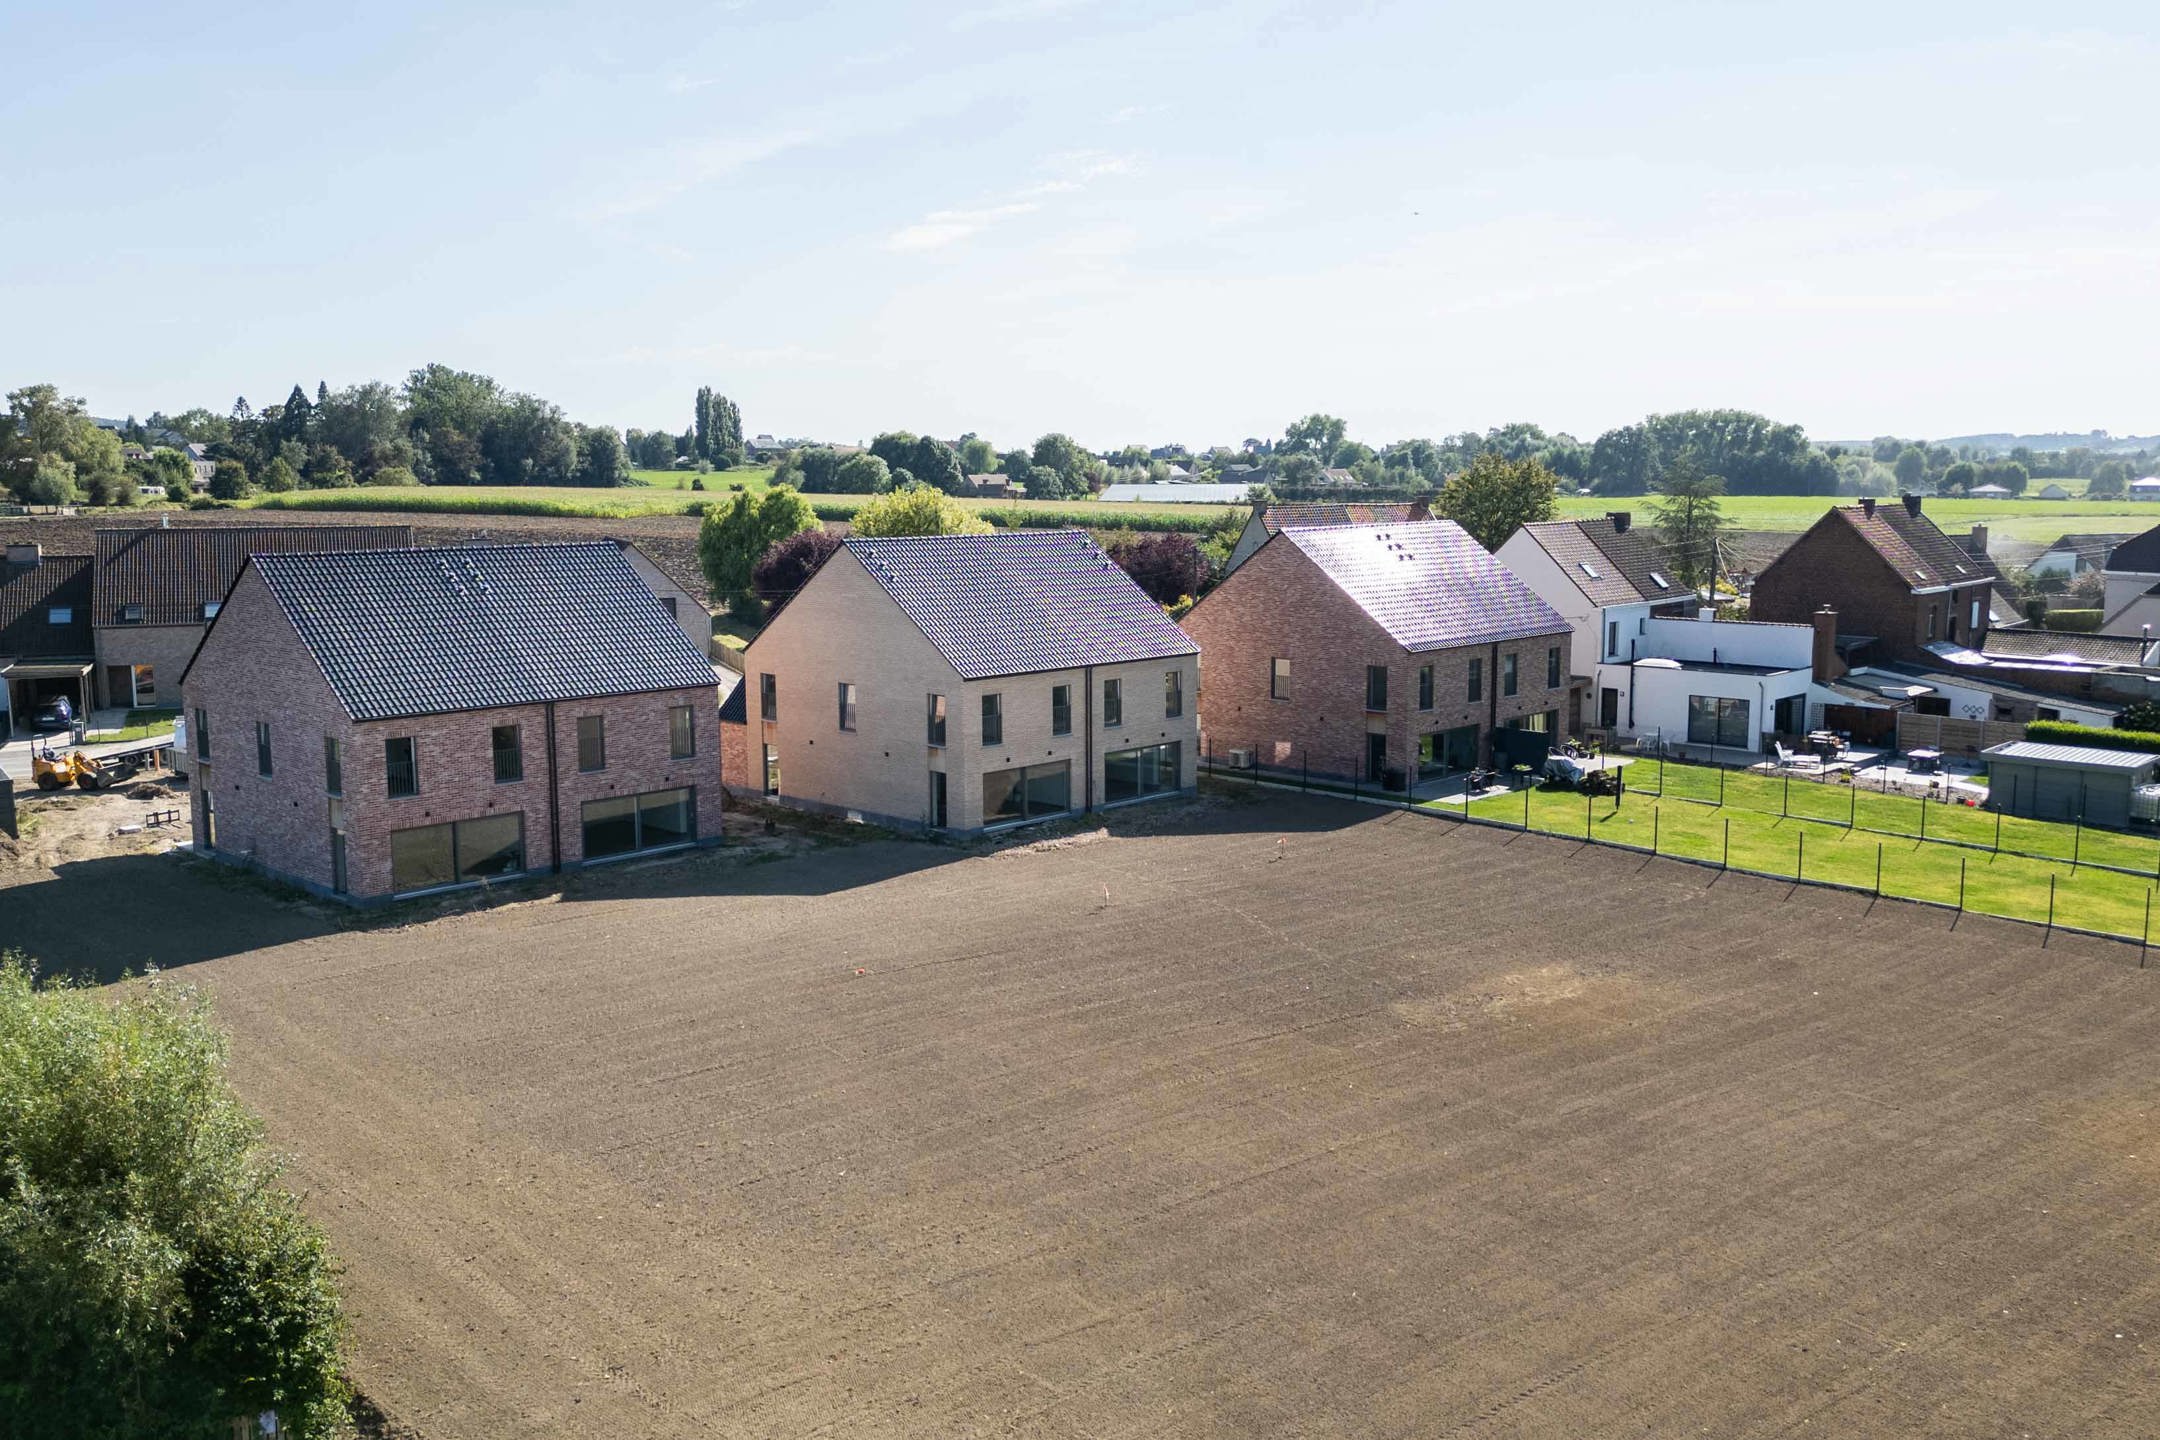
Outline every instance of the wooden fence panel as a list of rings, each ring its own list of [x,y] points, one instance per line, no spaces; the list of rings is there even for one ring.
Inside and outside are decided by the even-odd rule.
[[[1899,712],[1897,718],[1897,743],[1900,752],[1917,748],[1936,748],[1951,757],[1972,758],[1993,745],[2026,738],[2023,723],[1922,715],[1910,712]]]

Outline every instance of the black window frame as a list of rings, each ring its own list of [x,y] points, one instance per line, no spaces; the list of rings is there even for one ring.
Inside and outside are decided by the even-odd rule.
[[[837,682],[836,692],[837,720],[838,729],[844,733],[852,733],[857,730],[859,718],[858,689],[855,683],[843,680]]]
[[[760,719],[765,722],[777,722],[777,677],[769,672],[760,672]]]
[[[1436,705],[1436,689],[1435,668],[1431,663],[1420,667],[1418,674],[1418,708],[1421,712],[1432,711]]]
[[[1388,667],[1384,665],[1367,665],[1364,708],[1367,713],[1386,713],[1388,706]]]
[[[1500,694],[1502,698],[1510,698],[1518,695],[1520,687],[1519,652],[1507,652],[1500,657]]]
[[[1547,657],[1547,688],[1557,688],[1562,684],[1561,671],[1561,646],[1548,646]]]
[[[342,781],[343,771],[342,742],[335,736],[325,734],[324,739],[325,795],[339,798],[344,794]]]
[[[192,737],[195,757],[198,761],[207,763],[211,758],[209,719],[205,708],[198,706],[195,710],[195,729]]]
[[[1105,677],[1103,681],[1102,700],[1103,728],[1121,728],[1123,724],[1122,691],[1121,679],[1117,677]]]
[[[385,737],[385,784],[387,798],[408,798],[420,794],[420,780],[416,737],[408,736]],[[398,781],[401,767],[397,758],[398,746],[404,747],[404,759],[402,769],[405,780],[405,788],[399,788]]]
[[[935,748],[943,748],[947,745],[948,727],[947,697],[943,693],[931,692],[927,696],[926,733],[926,745]]]
[[[1467,701],[1474,703],[1482,700],[1484,680],[1483,671],[1483,657],[1471,657],[1468,662],[1467,683]]]
[[[981,743],[986,746],[1003,744],[1002,723],[1002,692],[984,692],[980,698]]]
[[[492,782],[498,785],[522,782],[524,778],[522,755],[522,726],[517,724],[491,726],[490,737]],[[506,755],[511,762],[509,773],[505,773],[504,762]],[[509,744],[506,749],[503,743],[504,732],[508,732]]]
[[[259,720],[256,724],[256,755],[259,778],[274,778],[274,745],[270,722]]]
[[[1050,707],[1051,713],[1051,732],[1053,736],[1069,736],[1072,732],[1071,686],[1067,684],[1058,684],[1052,686]]]
[[[1687,700],[1688,744],[1750,750],[1754,748],[1752,701],[1745,697],[1730,697],[1690,695]]]
[[[669,759],[674,760],[692,759],[697,753],[695,706],[686,704],[668,706]]]
[[[1290,688],[1292,676],[1291,659],[1284,656],[1271,657],[1269,684],[1270,699],[1287,700],[1291,698]]]
[[[1072,779],[1072,761],[1064,759],[983,772],[980,782],[982,789],[982,822],[985,827],[1020,824],[1071,813],[1074,809]],[[993,783],[1009,776],[1018,776],[1019,780],[1009,793],[1020,797],[1019,814],[993,814],[989,800]],[[1055,808],[1038,808],[1033,804],[1040,780],[1062,778],[1064,802]]]
[[[580,774],[601,773],[607,769],[606,718],[604,712],[577,716],[575,722],[578,770]],[[594,728],[588,736],[588,721]]]
[[[1183,698],[1182,669],[1173,668],[1164,671],[1164,719],[1177,719],[1183,716]]]

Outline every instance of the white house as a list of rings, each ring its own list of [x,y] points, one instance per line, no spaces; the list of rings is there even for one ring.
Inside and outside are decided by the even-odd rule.
[[[2070,498],[2069,493],[2066,488],[2059,484],[2052,482],[2040,488],[2036,497],[2043,500],[2066,500]]]
[[[2131,498],[2143,500],[2160,500],[2160,475],[2149,475],[2130,482],[2128,492]]]
[[[2144,602],[2155,598],[2150,593],[2160,588],[2160,526],[2115,545],[2104,562],[2103,629],[2110,633],[2136,633],[2140,626],[2160,617],[2160,606]]]
[[[1813,627],[1799,624],[1760,624],[1699,618],[1691,591],[1675,582],[1667,554],[1653,536],[1634,527],[1629,512],[1612,512],[1603,519],[1544,522],[1522,527],[1499,549],[1498,558],[1572,624],[1573,669],[1586,684],[1590,706],[1580,725],[1618,738],[1655,737],[1682,744],[1760,751],[1770,735],[1803,731],[1814,644]]]

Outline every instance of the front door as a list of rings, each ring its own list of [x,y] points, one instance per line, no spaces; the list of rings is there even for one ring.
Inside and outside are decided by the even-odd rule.
[[[1388,737],[1385,733],[1369,733],[1367,737],[1366,778],[1377,783],[1383,781],[1387,767]]]
[[[1620,693],[1617,687],[1601,687],[1599,705],[1599,728],[1609,730],[1617,727],[1619,723],[1619,712]]]

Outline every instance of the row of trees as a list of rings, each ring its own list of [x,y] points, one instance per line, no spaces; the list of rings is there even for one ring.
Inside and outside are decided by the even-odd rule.
[[[137,481],[129,475],[120,438],[95,424],[79,398],[65,397],[51,384],[24,386],[8,393],[8,415],[0,424],[0,479],[11,496],[25,504],[58,506],[86,499],[91,503],[105,505],[131,503]],[[193,473],[185,458],[174,455],[183,486]]]
[[[1112,468],[1064,433],[1042,435],[1032,447],[999,454],[989,442],[971,433],[952,443],[904,430],[879,433],[864,452],[827,447],[806,447],[789,452],[780,459],[774,479],[808,493],[881,494],[921,483],[950,496],[973,492],[972,476],[1001,474],[1025,486],[1030,499],[1076,499],[1098,493],[1113,476]]]

